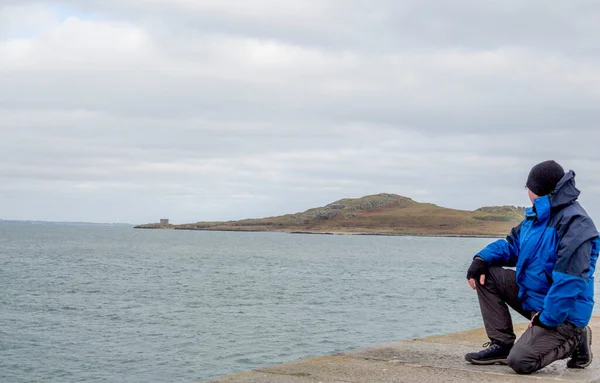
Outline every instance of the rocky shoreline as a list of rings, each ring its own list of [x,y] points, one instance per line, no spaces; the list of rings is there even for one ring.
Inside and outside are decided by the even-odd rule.
[[[241,233],[250,232],[254,233],[258,232],[267,233],[304,234],[309,235],[343,235],[366,236],[396,236],[419,237],[431,237],[454,238],[502,238],[506,236],[506,234],[502,235],[478,234],[443,234],[421,233],[401,233],[379,232],[354,232],[332,231],[326,231],[322,232],[318,231],[302,231],[270,230],[248,229],[204,229],[196,228],[178,227],[175,225],[171,225],[168,227],[150,227],[147,225],[140,225],[133,227],[137,229],[156,230],[175,230],[198,231],[225,232],[237,232]]]

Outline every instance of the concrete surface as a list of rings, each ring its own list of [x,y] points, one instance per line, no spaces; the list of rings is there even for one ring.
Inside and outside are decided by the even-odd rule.
[[[595,360],[589,367],[583,370],[566,369],[566,361],[558,361],[531,375],[525,376],[515,374],[509,367],[501,365],[483,366],[471,365],[464,360],[465,353],[481,349],[482,344],[488,341],[483,328],[464,332],[405,341],[393,342],[372,347],[357,349],[334,355],[311,358],[257,369],[252,371],[211,380],[206,383],[272,383],[279,382],[300,383],[397,382],[579,382],[600,382],[600,361]],[[595,334],[600,334],[600,317],[593,317],[590,326]],[[593,354],[600,356],[600,345],[592,344]],[[519,335],[523,332],[526,324],[520,324],[515,329]]]

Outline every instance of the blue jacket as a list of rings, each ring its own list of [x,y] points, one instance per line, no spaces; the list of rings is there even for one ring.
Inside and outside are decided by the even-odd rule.
[[[540,321],[549,327],[555,327],[566,321],[580,327],[587,325],[590,319],[594,304],[594,280],[593,276],[600,247],[599,235],[591,219],[577,201],[580,191],[575,187],[574,171],[569,171],[559,182],[554,193],[535,199],[533,207],[527,208],[525,220],[513,229],[506,239],[493,242],[476,255],[491,265],[516,266],[516,278],[519,289],[519,298],[525,310],[540,312]]]

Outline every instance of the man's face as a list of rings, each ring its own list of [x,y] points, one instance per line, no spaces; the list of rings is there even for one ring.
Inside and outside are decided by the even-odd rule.
[[[534,201],[537,197],[538,198],[540,197],[534,193],[529,189],[527,189],[528,191],[528,195],[533,206],[534,202]]]

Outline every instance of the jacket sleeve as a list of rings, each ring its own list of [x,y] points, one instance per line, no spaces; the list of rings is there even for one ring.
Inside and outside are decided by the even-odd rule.
[[[577,297],[586,287],[590,265],[592,241],[588,230],[583,229],[586,223],[579,220],[570,225],[569,229],[561,239],[558,246],[556,263],[552,275],[553,282],[545,298],[542,312],[540,316],[540,321],[547,326],[555,327],[563,323],[574,306]]]
[[[506,238],[491,243],[483,249],[476,255],[484,260],[487,264],[505,266],[515,266],[518,258],[520,246],[519,238],[522,224],[517,225],[519,226],[514,227]]]

